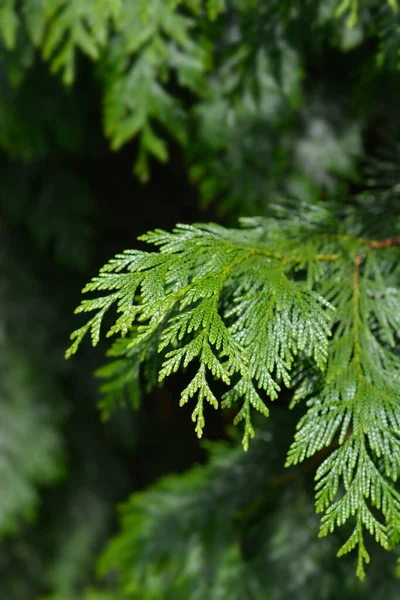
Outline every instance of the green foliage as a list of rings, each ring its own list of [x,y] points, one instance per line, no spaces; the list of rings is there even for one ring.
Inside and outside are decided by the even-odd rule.
[[[0,465],[5,492],[0,502],[0,572],[0,596],[10,599],[121,600],[112,586],[116,574],[127,597],[214,600],[222,598],[335,600],[339,582],[348,598],[398,598],[386,549],[398,553],[400,524],[398,391],[399,385],[399,119],[398,114],[399,12],[396,0],[267,0],[3,0],[0,5],[0,225],[15,230],[10,255],[2,238],[0,292],[0,444],[7,458]],[[99,406],[104,421],[127,404],[137,409],[133,437],[126,411],[101,429],[93,417],[95,401],[87,373],[98,359],[85,357],[73,375],[74,362],[60,367],[60,341],[70,326],[66,318],[80,279],[74,270],[96,268],[111,249],[122,245],[118,234],[139,232],[143,198],[136,189],[131,212],[127,201],[107,207],[101,187],[111,181],[110,196],[125,184],[107,153],[106,141],[116,153],[131,142],[136,177],[148,181],[153,159],[166,163],[173,143],[173,168],[183,169],[198,192],[201,207],[224,218],[226,225],[246,213],[239,229],[209,225],[179,225],[170,233],[159,228],[139,239],[154,248],[118,253],[83,290],[94,295],[82,301],[76,312],[92,314],[74,334],[68,355],[74,354],[86,334],[98,345],[102,327],[113,340],[107,364],[98,370],[103,396]],[[226,436],[225,421],[242,425],[245,454],[239,449],[215,445],[208,464],[165,479],[132,497],[122,510],[122,527],[100,563],[111,589],[86,588],[94,583],[94,559],[107,537],[114,504],[128,488],[141,487],[175,464],[161,452],[187,453],[172,398],[179,388],[181,405],[190,404],[196,433]],[[170,196],[164,192],[163,168],[157,168],[156,195],[161,198],[148,227],[171,226],[170,205],[181,196],[180,181]],[[332,569],[332,543],[342,555],[357,550],[359,579],[371,557],[369,590],[356,581],[345,559]],[[319,541],[307,472],[316,470],[316,510],[322,517]],[[174,215],[189,220],[187,190]],[[53,487],[64,471],[62,449],[67,452],[68,480]],[[40,272],[38,289],[35,277],[20,282],[19,273]],[[65,404],[72,408],[61,434],[60,421]],[[224,408],[225,422],[209,409]],[[139,402],[151,391],[153,403]],[[288,471],[280,473],[286,451]],[[115,221],[119,233],[109,240]],[[101,119],[105,141],[96,126]],[[94,215],[100,226],[93,236]]]
[[[12,352],[6,337],[2,334],[0,349],[0,368],[1,376],[0,399],[0,437],[3,456],[0,467],[0,479],[3,491],[0,502],[0,536],[18,529],[24,519],[31,519],[35,514],[39,500],[38,487],[55,483],[63,473],[61,458],[62,450],[56,421],[50,410],[41,400],[42,396],[55,393],[52,389],[48,389],[37,375],[34,366],[27,363],[27,357],[18,352]],[[28,453],[29,461],[25,460]]]
[[[146,346],[156,335],[162,362],[158,376],[159,381],[196,360],[197,366],[192,379],[181,394],[181,406],[194,396],[197,400],[192,416],[199,437],[203,434],[205,401],[218,409],[219,403],[209,381],[220,380],[230,388],[222,397],[222,408],[241,403],[234,422],[244,421],[243,445],[246,450],[254,433],[250,415],[253,408],[267,416],[269,412],[262,393],[274,401],[282,385],[291,386],[293,369],[298,370],[293,404],[307,398],[308,411],[300,421],[295,439],[288,455],[288,465],[295,464],[327,447],[330,455],[320,463],[316,478],[316,509],[323,513],[321,535],[325,535],[350,520],[355,521],[354,531],[339,552],[340,556],[358,546],[358,576],[364,578],[363,562],[370,559],[363,540],[365,529],[387,550],[397,544],[400,527],[400,497],[393,484],[398,478],[400,454],[398,438],[399,423],[397,414],[399,359],[394,350],[399,329],[398,252],[390,239],[383,244],[322,229],[320,224],[303,224],[294,220],[283,228],[277,219],[247,221],[244,230],[230,230],[217,226],[178,226],[171,234],[158,230],[140,238],[159,247],[159,253],[128,251],[109,262],[83,291],[109,293],[90,300],[83,300],[76,312],[95,312],[94,317],[72,335],[73,343],[67,355],[73,354],[86,333],[90,332],[93,344],[97,344],[104,314],[115,303],[118,316],[107,335],[130,336],[121,353],[130,348],[144,348],[136,358],[140,361],[148,350]],[[374,509],[381,510],[383,521],[379,520]],[[328,349],[330,328],[334,336]],[[317,367],[319,375],[310,375]]]
[[[200,183],[204,203],[224,195],[223,210],[238,204],[244,192],[257,212],[261,209],[265,161],[260,160],[260,152],[269,158],[271,179],[277,180],[270,191],[279,192],[292,168],[293,155],[288,150],[292,129],[303,125],[297,111],[300,105],[313,106],[321,91],[314,81],[304,82],[305,66],[302,53],[305,42],[318,44],[330,42],[350,48],[373,36],[382,41],[378,55],[380,64],[389,64],[396,53],[396,22],[398,15],[394,1],[364,3],[348,0],[339,3],[323,0],[316,4],[305,3],[303,10],[294,10],[290,1],[257,3],[243,0],[209,0],[161,1],[129,0],[47,0],[43,2],[6,0],[1,7],[0,34],[11,62],[11,56],[26,57],[18,67],[19,76],[30,68],[37,46],[53,72],[61,72],[65,84],[70,85],[75,81],[79,55],[84,54],[98,63],[97,71],[103,90],[103,115],[104,131],[115,151],[138,136],[138,152],[135,164],[135,174],[145,182],[149,177],[149,156],[165,162],[169,156],[165,134],[188,146],[188,156],[193,165],[192,177]],[[348,27],[337,18],[347,14],[350,25],[360,22],[358,32],[350,41]],[[312,90],[311,98],[306,98],[305,89]],[[324,168],[329,170],[336,167],[330,162]],[[245,142],[239,150],[238,139]],[[188,145],[188,134],[194,137]],[[264,26],[266,34],[259,35]]]
[[[196,467],[183,476],[170,476],[163,479],[149,490],[135,495],[123,506],[121,511],[122,531],[111,543],[101,561],[100,568],[103,573],[116,568],[121,575],[123,589],[129,597],[140,597],[145,600],[156,597],[181,599],[186,598],[264,598],[266,592],[255,578],[250,565],[242,560],[241,546],[246,544],[245,535],[246,512],[251,510],[253,500],[269,492],[263,470],[259,469],[257,460],[264,462],[267,457],[265,445],[274,453],[266,435],[258,439],[247,455],[220,445],[213,447],[212,462],[206,467]]]
[[[288,465],[301,461],[336,441],[338,446],[319,466],[316,477],[316,509],[324,513],[320,535],[326,535],[334,528],[356,518],[354,530],[339,552],[339,556],[358,546],[358,576],[364,577],[363,561],[370,562],[364,543],[364,530],[368,531],[382,546],[388,549],[397,543],[400,529],[400,496],[393,484],[398,478],[400,451],[398,436],[399,425],[397,409],[398,397],[397,383],[399,370],[398,357],[393,352],[399,330],[398,314],[400,309],[398,291],[390,283],[398,281],[398,269],[395,256],[388,260],[368,254],[362,275],[359,270],[362,254],[357,254],[354,269],[346,272],[341,267],[326,286],[325,296],[337,307],[336,317],[337,325],[331,346],[326,379],[314,395],[307,385],[296,391],[294,402],[307,397],[308,411],[299,424],[295,439],[288,456]],[[387,289],[382,293],[383,281],[381,270],[385,272]],[[379,520],[371,506],[382,512],[383,522]]]
[[[53,596],[39,599],[42,600],[124,600],[122,596],[116,592],[114,593],[110,591],[104,591],[92,589],[87,589],[82,595],[76,596]]]
[[[198,91],[204,83],[203,77],[205,66],[206,54],[200,43],[193,39],[193,20],[186,15],[177,12],[175,2],[165,2],[141,0],[137,2],[126,2],[123,9],[123,17],[119,24],[111,52],[100,69],[100,75],[105,78],[104,121],[105,134],[111,139],[112,147],[115,151],[140,132],[139,152],[134,172],[143,180],[147,180],[149,176],[148,155],[152,155],[164,163],[167,159],[168,154],[166,145],[151,122],[157,121],[175,138],[181,142],[186,140],[185,117],[180,101],[165,87],[171,72],[175,72],[179,84]],[[217,7],[210,6],[210,11],[216,12]]]
[[[232,231],[216,226],[179,226],[172,234],[159,230],[141,237],[144,241],[160,247],[160,254],[128,251],[109,262],[83,291],[109,291],[108,295],[83,301],[77,312],[96,311],[95,317],[71,336],[75,341],[66,355],[70,356],[76,351],[84,335],[90,332],[94,346],[99,341],[101,323],[106,312],[114,303],[120,315],[108,333],[126,335],[135,323],[139,324],[130,336],[127,349],[148,344],[160,330],[158,352],[166,352],[158,377],[159,381],[196,360],[198,368],[189,384],[182,392],[180,404],[184,405],[193,397],[198,398],[191,419],[196,422],[196,434],[201,437],[205,423],[204,406],[205,401],[217,409],[219,404],[210,386],[210,379],[219,380],[231,387],[223,399],[223,406],[228,407],[237,402],[243,403],[234,421],[244,421],[245,430],[243,444],[246,449],[254,432],[251,422],[252,407],[268,416],[268,409],[260,393],[262,389],[272,401],[280,389],[278,379],[290,386],[290,371],[295,357],[300,351],[311,357],[322,370],[326,359],[330,305],[304,285],[304,281],[291,281],[288,276],[304,262],[296,247],[287,255],[279,255],[279,245],[257,243],[262,232],[261,228],[251,227],[244,231]],[[309,244],[307,261],[325,259],[318,255],[318,247]],[[264,298],[264,303],[260,306],[259,298]]]
[[[4,43],[7,48],[11,48],[14,46],[15,42],[16,33],[18,28],[19,22],[18,16],[16,12],[16,2],[13,0],[7,0],[3,2],[0,11],[0,29],[2,38]]]
[[[99,58],[101,50],[107,41],[109,30],[109,21],[117,20],[122,9],[120,0],[91,0],[87,2],[81,2],[77,0],[46,0],[43,4],[43,15],[48,24],[48,28],[43,43],[43,55],[45,59],[51,59],[51,65],[53,72],[63,71],[63,78],[66,84],[71,84],[75,76],[75,54],[77,49],[81,50],[91,58],[95,60]]]
[[[78,50],[95,60],[100,59],[99,74],[104,84],[104,130],[115,150],[140,133],[140,146],[135,171],[141,179],[145,180],[149,177],[148,154],[164,162],[168,155],[166,145],[151,122],[158,121],[169,133],[182,142],[186,136],[183,111],[179,99],[169,92],[165,85],[171,73],[175,73],[180,85],[199,91],[204,84],[203,75],[206,65],[206,52],[201,43],[194,40],[192,33],[194,22],[185,12],[178,12],[176,2],[107,0],[79,1],[51,0],[41,3],[25,0],[22,9],[27,34],[34,45],[41,47],[43,58],[50,61],[52,72],[62,72],[64,84],[70,85],[74,81]],[[18,42],[17,33],[20,23],[14,2],[6,2],[0,15],[0,34],[7,49],[13,49]],[[208,2],[209,17],[215,18],[223,7],[223,2]],[[200,2],[186,2],[195,14],[203,9]],[[108,44],[109,53],[104,54],[104,48]]]
[[[359,0],[339,0],[336,10],[336,15],[340,17],[347,14],[348,16],[348,25],[350,28],[354,27],[357,23],[359,19],[360,9],[362,9],[364,3]],[[387,5],[393,12],[397,12],[398,8],[397,0],[386,0]]]
[[[76,423],[71,423],[72,437],[66,438],[66,424],[71,422],[71,406],[74,396],[74,381],[63,359],[63,343],[68,326],[57,310],[57,276],[51,272],[51,286],[39,276],[54,255],[62,275],[59,297],[66,298],[65,283],[74,267],[82,268],[87,260],[89,216],[85,185],[69,171],[51,170],[46,173],[42,163],[25,167],[3,160],[0,172],[1,249],[0,254],[0,444],[1,448],[0,475],[2,490],[0,501],[0,596],[11,599],[25,598],[35,600],[47,590],[67,596],[73,594],[92,581],[93,561],[106,537],[115,501],[124,478],[111,452],[101,451],[98,436],[89,426],[93,417],[81,413]],[[93,397],[81,387],[82,374],[75,373],[80,389],[76,394],[78,406],[94,404]],[[110,474],[105,483],[102,469],[109,463]],[[79,468],[73,466],[70,455],[79,457]]]
[[[178,600],[189,598],[216,600],[222,598],[258,600],[262,599],[277,600],[290,597],[294,592],[299,600],[322,600],[336,598],[339,578],[345,600],[368,600],[369,592],[353,576],[351,564],[339,563],[336,574],[332,567],[334,552],[327,540],[318,540],[316,534],[318,525],[307,489],[305,475],[297,471],[281,473],[279,450],[282,440],[287,443],[292,424],[288,414],[284,416],[278,412],[270,420],[268,432],[262,429],[246,454],[221,443],[209,445],[210,458],[206,466],[197,466],[182,475],[165,477],[145,492],[133,494],[120,510],[121,530],[109,545],[100,562],[101,573],[118,570],[121,587],[131,598]],[[369,573],[370,581],[378,581],[379,599],[394,593],[399,583],[390,580],[393,565],[386,557],[378,556]],[[281,490],[290,480],[290,489]]]
[[[34,63],[33,56],[27,55],[28,64],[20,64],[22,51],[17,54],[19,61],[0,51],[0,66],[1,70],[0,81],[1,92],[0,103],[0,149],[13,160],[36,161],[46,157],[50,149],[56,147],[64,149],[69,152],[80,152],[85,132],[82,128],[84,112],[84,99],[68,95],[57,80],[50,78],[42,66]],[[63,119],[68,116],[68,124]]]
[[[56,483],[63,475],[63,446],[59,433],[59,424],[64,398],[53,377],[42,378],[40,360],[32,356],[29,349],[16,334],[17,327],[25,327],[35,309],[37,298],[34,280],[19,274],[20,263],[7,251],[7,238],[3,229],[3,245],[0,257],[0,307],[1,311],[0,330],[0,441],[2,457],[0,463],[0,479],[3,492],[0,498],[0,537],[23,528],[25,521],[35,518],[39,500],[39,487]],[[14,299],[13,314],[8,309],[10,297],[14,298],[30,289],[32,305],[29,311]],[[32,327],[32,332],[36,337],[36,348],[43,352],[47,350],[46,339],[41,331],[40,316],[37,325]],[[58,407],[47,404],[43,399],[49,396],[57,400]]]
[[[65,169],[53,170],[49,173],[41,166],[26,171],[24,179],[12,165],[8,165],[2,174],[0,170],[0,209],[13,225],[23,225],[42,252],[50,247],[56,260],[77,268],[82,268],[90,258],[93,233],[92,219],[93,215],[93,202],[91,192],[86,182],[69,170]],[[8,193],[10,189],[14,192],[12,196]],[[75,244],[70,243],[75,237]],[[16,186],[15,180],[19,178]]]

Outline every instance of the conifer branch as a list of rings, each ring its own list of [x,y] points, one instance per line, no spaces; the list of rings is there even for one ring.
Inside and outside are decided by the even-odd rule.
[[[345,235],[299,235],[298,239],[268,241],[259,222],[242,230],[227,229],[214,225],[179,226],[171,233],[158,230],[140,238],[159,247],[159,253],[128,251],[109,262],[83,291],[105,291],[107,296],[83,301],[77,312],[95,310],[96,316],[73,335],[76,339],[69,352],[74,353],[85,334],[91,329],[93,343],[97,342],[103,314],[114,304],[119,315],[108,334],[130,335],[117,360],[133,351],[144,361],[149,351],[160,355],[159,381],[194,362],[198,370],[181,395],[181,406],[194,397],[195,405],[192,414],[198,436],[202,436],[205,423],[205,403],[224,408],[240,403],[234,423],[244,422],[243,446],[246,450],[255,434],[251,414],[254,409],[267,416],[269,411],[261,392],[271,400],[276,399],[282,385],[291,386],[293,367],[310,357],[320,374],[310,378],[306,369],[294,395],[294,403],[307,397],[309,409],[302,419],[286,464],[295,464],[327,448],[327,455],[317,469],[316,508],[322,513],[321,536],[355,517],[355,528],[339,555],[358,547],[358,576],[364,577],[364,563],[369,561],[364,538],[366,528],[384,548],[390,548],[400,528],[400,496],[391,483],[400,471],[400,439],[397,434],[400,420],[396,410],[399,395],[393,382],[398,380],[399,358],[390,351],[399,327],[400,301],[399,296],[382,297],[379,258],[371,250],[398,245],[395,238],[375,243]],[[211,389],[212,380],[221,380],[228,388],[220,403]],[[372,507],[382,511],[382,523],[371,511]],[[328,337],[332,328],[334,337],[328,347]]]
[[[271,244],[259,244],[259,230],[229,230],[215,226],[186,226],[180,225],[172,234],[157,230],[141,238],[160,247],[159,254],[132,251],[116,256],[83,291],[107,291],[108,295],[90,300],[84,300],[76,312],[96,311],[95,317],[71,336],[74,341],[67,355],[73,354],[86,333],[91,331],[93,344],[97,343],[104,313],[114,304],[120,314],[107,335],[130,335],[123,353],[128,352],[159,335],[158,349],[163,361],[158,375],[159,381],[195,361],[198,365],[198,372],[182,393],[180,404],[185,404],[191,397],[198,397],[192,417],[196,422],[196,434],[201,437],[204,426],[204,398],[217,409],[219,404],[210,387],[209,378],[220,379],[230,388],[223,398],[222,407],[230,407],[234,403],[243,402],[234,422],[244,421],[243,445],[247,449],[254,432],[250,412],[255,409],[267,416],[269,411],[260,394],[262,389],[272,401],[277,396],[282,384],[290,385],[292,366],[298,353],[304,353],[314,360],[319,369],[323,369],[326,361],[331,307],[314,291],[305,288],[304,282],[290,279],[291,271],[307,263],[336,261],[338,254],[319,252],[317,246],[308,248],[309,256],[305,256],[299,244],[285,254],[277,252]]]
[[[316,506],[318,512],[324,512],[320,535],[324,536],[352,518],[356,521],[353,533],[339,551],[339,557],[358,547],[357,575],[361,578],[365,577],[364,562],[370,562],[363,535],[365,529],[386,549],[390,549],[400,533],[400,496],[393,484],[400,468],[400,452],[398,402],[398,390],[392,383],[398,379],[399,359],[388,350],[379,338],[379,323],[387,329],[390,310],[379,294],[374,282],[380,277],[376,258],[371,254],[365,256],[363,251],[356,251],[353,263],[348,265],[348,285],[345,279],[331,286],[327,296],[336,307],[335,319],[337,324],[330,348],[326,380],[321,381],[319,390],[312,390],[308,402],[310,409],[300,421],[294,444],[289,452],[287,464],[294,464],[330,445],[335,439],[338,445],[317,469]],[[381,510],[383,522],[376,517],[372,509]],[[349,285],[348,291],[342,292]]]

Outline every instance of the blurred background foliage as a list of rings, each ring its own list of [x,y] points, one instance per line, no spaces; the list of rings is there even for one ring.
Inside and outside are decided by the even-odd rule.
[[[122,405],[103,423],[97,408],[101,394],[92,373],[103,364],[105,347],[80,352],[79,358],[65,363],[63,356],[82,284],[114,253],[133,246],[137,235],[153,227],[171,228],[176,222],[214,219],[225,224],[235,223],[238,216],[264,215],[284,196],[291,197],[295,211],[304,203],[357,196],[374,216],[375,231],[384,233],[389,210],[399,226],[399,90],[400,13],[394,0],[305,0],[295,3],[289,0],[0,0],[0,598],[6,600],[139,600],[306,599],[398,599],[400,584],[395,576],[395,559],[377,553],[364,585],[355,580],[352,560],[334,558],[335,539],[317,540],[318,520],[313,511],[311,471],[283,471],[284,458],[298,415],[286,413],[289,399],[284,397],[246,456],[219,414],[208,415],[207,438],[215,441],[200,448],[193,435],[184,409],[177,408],[175,382],[149,393],[133,373],[126,373],[137,410]],[[109,385],[99,405],[108,413],[113,391]],[[123,500],[119,525],[115,508]]]

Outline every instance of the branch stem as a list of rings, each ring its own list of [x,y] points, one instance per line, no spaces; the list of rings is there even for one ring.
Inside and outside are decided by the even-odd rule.
[[[388,238],[381,240],[373,240],[368,243],[368,247],[371,249],[381,249],[391,247],[400,246],[400,237],[390,237],[392,238]]]

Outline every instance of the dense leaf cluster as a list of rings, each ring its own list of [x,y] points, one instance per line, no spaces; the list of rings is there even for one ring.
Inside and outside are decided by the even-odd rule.
[[[282,472],[279,447],[290,438],[291,419],[286,415],[270,422],[267,429],[260,422],[257,436],[247,453],[220,443],[208,444],[209,460],[207,465],[195,467],[183,475],[165,477],[145,492],[134,494],[121,508],[121,532],[109,545],[100,562],[101,573],[116,569],[121,573],[121,585],[128,597],[137,595],[146,600],[161,595],[169,600],[192,598],[217,600],[226,597],[236,600],[244,597],[250,600],[278,600],[295,595],[302,600],[330,599],[336,597],[339,576],[345,599],[367,600],[370,592],[355,578],[351,563],[337,563],[337,571],[333,570],[334,549],[328,540],[317,539],[318,520],[313,511],[310,491],[298,471]],[[377,556],[369,569],[368,580],[380,600],[396,594],[397,584],[390,576],[390,563],[385,555]],[[341,535],[335,531],[335,544],[340,543]]]
[[[320,223],[300,224],[294,218],[291,230],[272,219],[246,221],[243,230],[230,230],[215,226],[180,226],[171,234],[161,231],[146,234],[142,239],[159,247],[159,252],[128,251],[109,262],[83,291],[108,293],[83,302],[76,312],[94,311],[96,315],[72,335],[74,341],[68,355],[75,352],[84,335],[90,330],[93,343],[97,343],[104,313],[115,303],[118,316],[108,333],[128,336],[122,355],[135,347],[138,351],[136,360],[144,360],[153,340],[163,358],[158,372],[158,381],[195,361],[192,379],[181,393],[181,406],[194,397],[196,401],[192,416],[199,438],[205,425],[204,402],[218,409],[219,403],[211,388],[211,381],[222,380],[229,388],[222,398],[222,408],[240,405],[234,423],[244,421],[243,443],[246,450],[254,431],[251,421],[251,408],[268,416],[267,400],[275,400],[282,386],[296,386],[293,403],[307,400],[308,411],[301,420],[287,459],[287,465],[296,464],[328,447],[329,453],[319,466],[316,478],[316,509],[323,513],[321,536],[350,520],[354,522],[354,530],[338,555],[359,547],[358,575],[364,577],[363,562],[370,560],[364,544],[365,529],[386,549],[396,546],[400,524],[400,496],[394,486],[398,476],[400,464],[398,398],[399,359],[394,350],[399,330],[400,298],[399,293],[398,238],[377,242],[338,232]],[[383,522],[378,519],[373,508],[382,511]]]
[[[0,228],[16,230],[10,250],[4,241],[0,249],[0,478],[6,491],[0,499],[0,595],[10,599],[82,600],[255,598],[271,600],[336,598],[339,580],[349,598],[398,598],[391,564],[383,550],[398,551],[400,525],[399,464],[399,254],[400,250],[398,74],[400,12],[396,0],[264,0],[2,0],[0,8]],[[85,369],[71,377],[72,362],[60,367],[66,317],[61,296],[78,285],[68,274],[87,268],[95,242],[96,193],[106,177],[98,171],[107,146],[93,123],[101,112],[102,132],[113,152],[130,143],[136,177],[149,180],[153,158],[164,163],[178,146],[202,207],[214,210],[228,225],[244,215],[239,229],[211,224],[177,225],[173,232],[157,229],[141,237],[139,249],[118,253],[83,290],[88,294],[76,311],[91,315],[74,333],[68,355],[74,354],[87,333],[95,346],[105,333],[114,339],[108,353],[111,360],[98,371],[104,393],[99,407],[105,419],[127,400],[142,414],[141,396],[163,386],[180,386],[180,405],[189,405],[198,438],[209,431],[212,409],[223,408],[225,421],[240,425],[245,453],[235,444],[213,446],[208,464],[168,478],[133,496],[122,508],[121,529],[100,561],[105,591],[92,588],[94,561],[107,534],[113,505],[126,482],[126,468],[97,434],[89,406],[93,399]],[[356,549],[359,579],[373,553],[368,590],[357,582],[344,559],[332,570],[332,538],[340,556]],[[61,282],[54,315],[43,289],[54,279]],[[123,418],[115,426],[122,444],[131,434]],[[319,541],[311,502],[314,484],[316,511],[322,515]],[[42,487],[57,483],[39,513]],[[143,437],[156,438],[154,416]],[[92,164],[94,185],[89,185],[84,172]],[[116,215],[110,200],[109,216],[129,221],[126,214]],[[32,265],[32,247],[45,266]],[[38,282],[47,267],[50,275],[43,287]],[[40,274],[21,281],[19,276],[32,270]],[[64,407],[70,405],[72,417],[66,420]],[[38,528],[45,532],[37,545]]]
[[[60,73],[65,84],[74,83],[79,55],[83,54],[98,63],[97,73],[103,92],[103,130],[115,151],[136,136],[140,141],[134,170],[141,179],[149,179],[149,156],[165,162],[168,157],[165,133],[187,147],[194,180],[198,182],[205,204],[218,197],[221,211],[239,207],[244,194],[255,212],[263,208],[265,193],[265,167],[270,171],[270,196],[289,186],[286,177],[305,180],[327,178],[334,184],[328,172],[333,161],[336,172],[348,174],[357,150],[357,121],[349,123],[338,104],[327,104],[329,92],[317,77],[306,82],[307,63],[304,48],[311,43],[317,53],[323,43],[345,51],[371,39],[378,43],[376,58],[386,68],[397,67],[397,6],[395,1],[373,2],[322,0],[297,8],[289,1],[257,3],[246,0],[166,0],[124,0],[47,0],[43,2],[5,0],[0,11],[0,35],[5,47],[3,54],[11,86],[7,94],[16,95],[29,84],[30,72],[37,48],[55,73]],[[21,125],[15,120],[15,108],[5,98],[0,106],[0,116],[4,113],[6,143],[12,152],[17,152],[15,133],[21,135]],[[312,174],[301,157],[307,144],[313,156]],[[269,168],[259,159],[260,153],[270,157]],[[331,129],[331,119],[342,121],[340,129]],[[60,119],[53,117],[50,126],[58,128]],[[316,120],[325,131],[312,130]],[[21,142],[21,152],[27,153],[26,145]],[[307,107],[306,112],[298,113],[299,106]],[[11,123],[16,131],[9,131]]]

